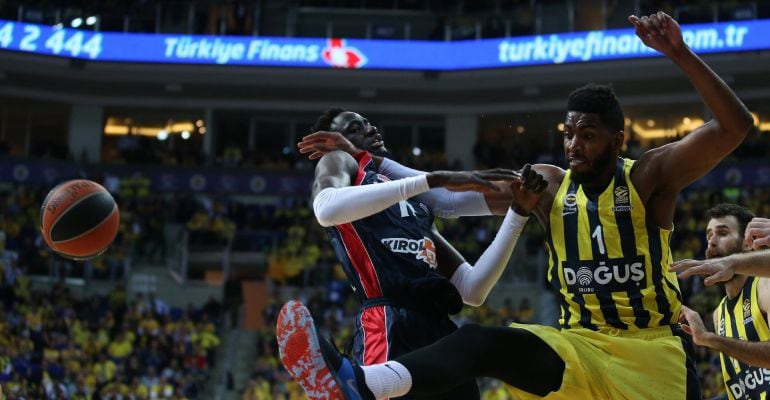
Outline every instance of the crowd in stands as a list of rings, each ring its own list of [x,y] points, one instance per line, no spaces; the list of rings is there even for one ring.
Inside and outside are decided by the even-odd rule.
[[[201,308],[189,307],[185,309],[172,308],[153,294],[146,297],[140,293],[131,299],[121,283],[107,295],[77,295],[64,284],[58,283],[46,288],[35,288],[30,283],[30,277],[14,268],[15,263],[5,261],[0,266],[0,374],[0,384],[8,400],[108,399],[170,399],[179,400],[201,398],[219,340],[217,325],[220,320],[219,304],[211,301]]]

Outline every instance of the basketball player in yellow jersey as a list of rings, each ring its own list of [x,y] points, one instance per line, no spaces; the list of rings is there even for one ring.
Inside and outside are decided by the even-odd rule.
[[[754,120],[732,90],[685,44],[678,23],[662,12],[644,18],[629,17],[638,37],[650,47],[666,55],[687,76],[713,114],[713,119],[676,142],[647,151],[638,161],[619,158],[624,138],[624,112],[610,87],[595,85],[582,86],[569,96],[565,123],[564,148],[569,170],[545,164],[534,167],[550,184],[533,212],[546,229],[550,260],[548,279],[560,292],[561,330],[543,326],[515,324],[508,328],[467,325],[431,345],[382,364],[359,367],[342,357],[317,335],[306,309],[291,301],[284,307],[278,329],[290,337],[282,351],[317,361],[303,365],[285,365],[292,375],[328,376],[329,392],[318,386],[308,393],[310,398],[378,399],[406,395],[423,395],[443,393],[469,377],[490,376],[506,382],[517,399],[648,399],[665,400],[700,399],[701,393],[691,356],[692,344],[677,322],[682,305],[675,273],[667,271],[671,261],[668,239],[672,231],[676,197],[682,189],[707,173],[743,141]]]
[[[722,373],[728,397],[732,400],[766,399],[770,390],[770,329],[767,317],[770,307],[770,251],[741,253],[751,249],[749,241],[744,241],[744,231],[754,215],[747,209],[733,204],[720,204],[707,211],[706,216],[709,220],[706,232],[708,243],[706,254],[707,261],[683,260],[674,264],[671,269],[682,272],[681,277],[696,275],[707,275],[706,284],[724,283],[726,294],[712,316],[718,333],[707,332],[699,313],[683,306],[682,320],[688,323],[682,327],[693,336],[694,344],[711,348],[720,352]]]

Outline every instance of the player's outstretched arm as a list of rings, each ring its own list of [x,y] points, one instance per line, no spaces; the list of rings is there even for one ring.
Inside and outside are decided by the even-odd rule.
[[[679,67],[692,83],[702,99],[713,115],[713,120],[696,129],[679,141],[650,151],[640,159],[640,166],[647,170],[646,176],[653,176],[659,181],[655,187],[668,193],[678,193],[681,189],[703,176],[736,148],[744,139],[752,125],[753,118],[743,103],[721,78],[702,61],[685,43],[678,23],[666,13],[660,12],[645,17],[630,16],[629,20],[635,27],[637,36],[649,47],[663,53]]]
[[[333,151],[323,156],[317,166],[312,194],[313,198],[313,208],[317,219],[322,226],[332,226],[351,222],[376,214],[401,201],[425,192],[435,187],[442,187],[451,191],[495,191],[500,189],[491,181],[511,181],[519,178],[515,171],[505,170],[467,172],[463,171],[437,171],[423,175],[370,185],[351,186],[352,179],[357,176],[358,166],[354,158],[343,151]]]
[[[704,283],[708,286],[721,282],[725,282],[731,279],[735,274],[770,278],[770,249],[765,251],[738,253],[723,257],[707,260],[681,260],[672,264],[669,270],[678,273],[679,278],[685,278],[697,275],[706,276]]]
[[[682,325],[683,330],[693,336],[693,342],[697,345],[710,348],[726,355],[753,366],[765,368],[770,368],[770,342],[753,342],[725,337],[707,330],[699,314],[695,311],[683,305],[679,320]],[[718,326],[717,316],[715,311],[714,316],[714,326]],[[767,313],[767,308],[762,310]]]
[[[511,184],[511,189],[518,201],[514,204],[510,203],[508,211],[493,241],[482,254],[473,266],[466,262],[462,255],[447,242],[434,227],[434,234],[436,242],[438,269],[443,275],[449,278],[460,294],[464,303],[473,306],[480,306],[484,301],[502,274],[511,256],[520,235],[530,215],[537,205],[547,186],[547,182],[529,165],[525,165],[521,173],[522,179]]]
[[[507,187],[508,183],[502,182],[498,185],[501,190],[483,193],[473,192],[451,192],[442,188],[433,189],[418,196],[419,200],[428,206],[434,216],[441,218],[454,218],[467,216],[505,215],[511,201],[511,194]],[[320,158],[325,154],[335,150],[340,150],[353,156],[361,151],[339,132],[327,131],[318,131],[304,137],[297,144],[300,153],[305,154],[312,160]],[[399,179],[427,174],[428,172],[411,168],[386,157],[372,155],[380,173],[392,179]]]

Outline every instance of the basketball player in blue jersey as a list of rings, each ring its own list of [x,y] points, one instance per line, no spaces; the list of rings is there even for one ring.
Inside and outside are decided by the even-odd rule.
[[[563,147],[569,170],[550,165],[537,165],[533,168],[550,184],[533,211],[545,228],[550,260],[548,279],[560,293],[561,329],[532,325],[515,324],[507,328],[466,325],[431,345],[382,364],[357,366],[330,349],[326,341],[317,336],[307,309],[297,302],[286,303],[279,318],[278,334],[285,367],[302,384],[311,399],[379,399],[404,395],[428,395],[444,392],[473,377],[488,376],[503,380],[518,399],[700,399],[701,393],[692,357],[691,337],[677,324],[682,304],[675,273],[668,271],[671,259],[668,239],[673,229],[674,202],[682,189],[707,173],[743,141],[753,122],[751,114],[727,85],[684,43],[679,24],[662,11],[646,17],[628,17],[645,45],[664,54],[683,71],[712,112],[714,118],[679,141],[646,151],[638,161],[619,158],[624,138],[624,114],[611,88],[592,84],[575,90],[568,98]]]
[[[707,261],[683,260],[672,265],[671,271],[681,272],[681,278],[697,275],[707,275],[706,284],[724,283],[726,294],[712,315],[717,333],[708,332],[698,312],[684,306],[680,320],[688,324],[683,326],[684,330],[691,334],[694,344],[711,348],[720,352],[722,373],[728,398],[732,400],[764,400],[770,391],[770,328],[767,317],[770,306],[770,251],[744,252],[751,249],[749,241],[745,241],[744,232],[750,232],[746,227],[755,215],[749,209],[731,204],[720,204],[707,211],[706,216],[709,220],[706,231],[708,245],[706,251]]]
[[[366,149],[353,155],[339,151],[324,154],[317,166],[312,196],[315,215],[320,224],[326,228],[332,244],[362,307],[356,319],[356,333],[353,339],[353,356],[362,365],[378,363],[427,345],[457,329],[447,316],[458,312],[463,304],[481,305],[506,265],[520,232],[546,185],[542,178],[528,166],[519,174],[509,170],[496,170],[467,172],[439,171],[404,179],[392,180],[379,172],[377,158],[386,151],[378,130],[359,114],[339,109],[330,109],[318,119],[315,128],[340,132],[356,149]],[[444,188],[446,192],[476,190],[508,198],[507,207],[511,204],[510,195],[518,195],[517,211],[509,210],[499,233],[474,266],[470,266],[434,228],[432,210],[437,207],[449,215],[448,206],[428,193],[431,188]],[[472,399],[480,397],[474,379],[468,379],[449,393],[439,393],[438,398]],[[464,211],[463,201],[478,201],[478,195],[458,195],[456,207]],[[512,189],[501,190],[492,181],[517,182]]]

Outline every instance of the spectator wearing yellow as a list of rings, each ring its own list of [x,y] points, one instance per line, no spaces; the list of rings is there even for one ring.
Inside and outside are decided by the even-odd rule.
[[[207,330],[201,330],[194,334],[193,335],[193,342],[201,347],[205,352],[212,348],[216,347],[220,344],[220,340],[216,334]]]
[[[153,336],[158,336],[161,331],[160,326],[157,320],[153,317],[151,313],[147,311],[144,314],[140,324],[137,333],[141,334],[149,334]]]
[[[96,377],[98,382],[102,383],[112,381],[115,376],[117,369],[117,365],[113,361],[107,358],[103,353],[99,355],[97,360],[93,364],[91,369],[93,373]]]
[[[157,383],[149,388],[149,397],[153,399],[158,398],[170,398],[174,393],[174,387],[169,383],[165,377],[162,376],[158,378]]]
[[[270,383],[263,376],[258,376],[254,379],[250,380],[246,389],[242,397],[242,400],[271,400],[271,387]]]
[[[136,398],[141,399],[149,399],[149,388],[142,384],[139,377],[134,377],[131,384],[130,391]]]
[[[125,332],[120,332],[115,340],[110,344],[108,348],[108,355],[114,359],[121,360],[126,358],[133,350],[133,346],[131,342]]]

